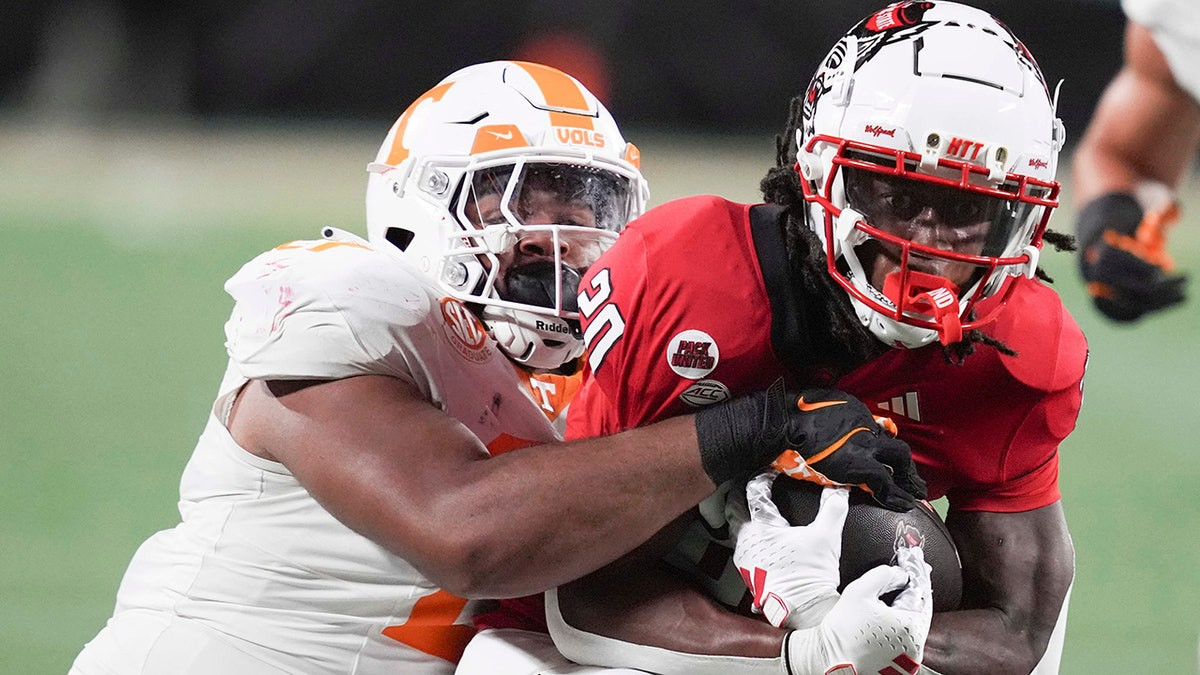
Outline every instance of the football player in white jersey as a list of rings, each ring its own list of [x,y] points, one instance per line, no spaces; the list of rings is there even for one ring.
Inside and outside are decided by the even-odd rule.
[[[531,63],[492,62],[457,71],[414,102],[392,127],[369,170],[367,213],[369,241],[327,227],[324,239],[287,243],[248,262],[225,286],[237,303],[225,328],[229,363],[208,420],[180,483],[180,525],[152,536],[136,552],[118,590],[114,615],[74,662],[72,674],[111,673],[449,673],[472,633],[473,600],[539,593],[611,562],[696,503],[734,473],[762,466],[797,442],[788,425],[798,411],[768,414],[766,393],[709,407],[711,411],[600,439],[561,443],[562,411],[578,384],[575,374],[583,351],[576,300],[580,275],[646,202],[637,149],[626,141],[601,103],[568,74]],[[839,451],[825,471],[867,471],[879,491],[913,469],[906,449],[885,459]],[[734,419],[723,404],[761,413]],[[696,433],[699,416],[707,414],[707,440]]]
[[[1194,0],[1123,0],[1122,7],[1127,16],[1123,66],[1107,87],[1073,159],[1075,200],[1079,213],[1077,231],[1080,242],[1080,270],[1096,306],[1109,319],[1126,323],[1181,303],[1185,298],[1186,276],[1178,272],[1166,248],[1166,231],[1181,218],[1175,192],[1194,163],[1200,144],[1200,12]]]

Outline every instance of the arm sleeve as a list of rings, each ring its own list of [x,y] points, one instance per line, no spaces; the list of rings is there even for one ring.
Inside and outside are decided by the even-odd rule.
[[[1156,44],[1169,65],[1176,83],[1194,99],[1200,102],[1200,69],[1194,67],[1200,57],[1200,15],[1195,10],[1195,4],[1186,0],[1122,0],[1121,6],[1128,19],[1145,27],[1152,33]]]

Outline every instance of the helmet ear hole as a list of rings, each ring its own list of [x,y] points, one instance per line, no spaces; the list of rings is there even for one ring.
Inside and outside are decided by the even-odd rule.
[[[411,243],[415,236],[415,231],[397,227],[391,227],[386,230],[385,239],[403,252]]]

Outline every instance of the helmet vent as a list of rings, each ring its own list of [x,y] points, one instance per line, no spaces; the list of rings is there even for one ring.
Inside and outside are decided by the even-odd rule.
[[[1015,58],[1013,47],[1003,40],[992,37],[972,26],[953,28],[939,35],[937,41],[922,36],[913,41],[914,59],[914,75],[936,77],[963,81],[996,89],[1020,96],[1024,94],[1024,74],[1020,60]],[[968,53],[972,58],[963,58]]]
[[[388,241],[402,251],[405,251],[414,239],[415,235],[414,231],[396,227],[388,228],[385,236]]]

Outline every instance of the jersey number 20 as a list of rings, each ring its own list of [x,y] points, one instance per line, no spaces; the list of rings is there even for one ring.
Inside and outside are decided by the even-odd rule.
[[[588,289],[583,290],[578,297],[578,305],[582,315],[589,323],[584,333],[584,339],[589,353],[588,362],[593,372],[597,371],[604,358],[615,343],[624,334],[625,322],[618,307],[609,301],[612,293],[609,269],[605,268],[593,275]]]

